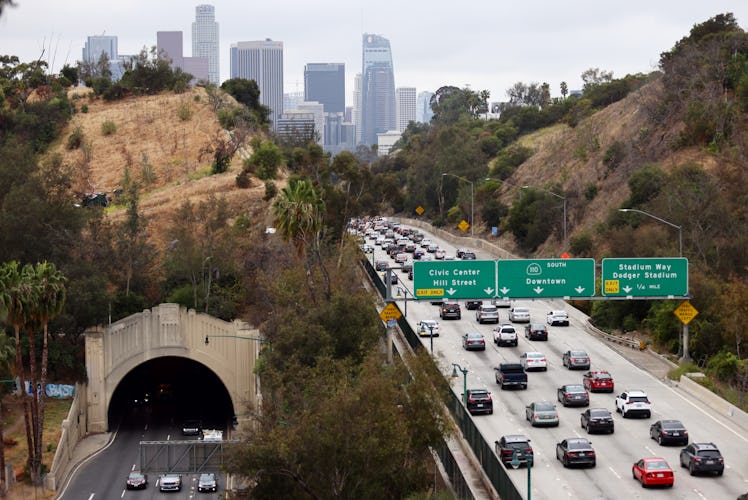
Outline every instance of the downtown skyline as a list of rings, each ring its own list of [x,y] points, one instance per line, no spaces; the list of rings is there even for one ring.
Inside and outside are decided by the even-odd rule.
[[[499,2],[482,4],[472,10],[457,9],[445,2],[407,3],[382,0],[374,7],[364,2],[339,3],[327,0],[311,3],[300,0],[281,0],[271,5],[253,5],[250,10],[244,3],[228,0],[189,3],[173,0],[146,3],[141,0],[118,4],[103,4],[89,0],[16,0],[17,7],[7,8],[0,19],[0,40],[3,54],[16,55],[25,62],[44,56],[53,72],[80,59],[81,49],[87,37],[102,34],[118,36],[119,54],[134,54],[156,44],[156,31],[183,31],[185,48],[192,47],[191,30],[197,4],[204,3],[215,6],[215,20],[220,27],[219,53],[220,81],[228,79],[230,44],[242,41],[270,39],[284,43],[284,93],[304,91],[304,65],[312,63],[344,63],[346,67],[346,105],[351,106],[355,74],[361,71],[361,37],[363,33],[379,34],[391,42],[396,87],[414,87],[419,91],[434,91],[444,85],[491,91],[491,101],[506,101],[506,90],[517,82],[549,82],[552,95],[559,95],[559,82],[566,81],[570,90],[581,88],[581,72],[594,67],[613,72],[615,77],[656,70],[660,53],[669,50],[697,24],[723,12],[733,12],[740,26],[748,24],[748,4],[737,0],[717,0],[707,3],[696,0],[651,2],[635,0],[620,9],[589,0],[578,0],[562,4],[533,0],[517,5]]]

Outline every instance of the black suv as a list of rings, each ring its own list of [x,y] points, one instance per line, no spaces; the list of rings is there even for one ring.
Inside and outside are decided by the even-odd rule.
[[[446,319],[450,318],[457,319],[461,319],[461,309],[458,303],[454,302],[445,302],[441,304],[440,319]]]
[[[483,303],[483,301],[481,300],[467,300],[465,304],[466,305],[466,309],[470,310],[474,310],[479,308]]]
[[[508,467],[515,455],[516,450],[516,457],[521,464],[526,464],[529,458],[532,462],[533,450],[530,444],[530,440],[527,436],[521,435],[505,435],[495,442],[495,451],[501,462]]]
[[[470,414],[482,413],[493,414],[493,404],[491,394],[485,389],[467,389],[467,408]]]
[[[687,447],[682,449],[680,453],[680,463],[681,467],[687,467],[691,475],[694,475],[698,472],[715,472],[719,476],[723,475],[724,467],[724,460],[718,448],[712,443],[690,443]]]

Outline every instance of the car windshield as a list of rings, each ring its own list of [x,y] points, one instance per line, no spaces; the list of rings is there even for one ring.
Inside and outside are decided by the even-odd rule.
[[[545,329],[545,325],[539,324],[532,324],[530,327],[531,329],[536,330],[543,330]]]
[[[201,474],[200,479],[200,481],[213,481],[214,479],[214,475],[205,473],[206,474]]]
[[[516,315],[516,313],[523,314],[529,314],[529,309],[525,308],[515,308],[514,311]]]
[[[130,472],[129,477],[131,479],[140,479],[144,476],[139,472]]]
[[[545,356],[541,353],[537,352],[532,352],[534,353],[527,353],[526,356],[528,358],[542,358]]]
[[[721,455],[719,451],[715,450],[702,450],[697,453],[699,457],[714,458],[719,458]]]
[[[570,356],[575,357],[587,357],[587,353],[584,351],[570,351]]]
[[[648,399],[646,397],[640,396],[630,396],[629,399],[630,402],[635,402],[648,403]]]
[[[611,378],[610,374],[606,373],[597,373],[592,376],[597,379],[609,379]]]
[[[588,441],[584,440],[569,440],[571,441],[567,441],[568,447],[569,449],[573,449],[577,450],[582,449],[590,449],[591,447],[590,443]]]
[[[565,388],[566,392],[571,393],[582,393],[586,392],[585,388],[581,385],[566,385]]]
[[[684,428],[683,424],[679,421],[663,421],[661,425],[663,429],[674,430],[682,429]]]
[[[506,444],[506,448],[508,448],[518,450],[525,450],[530,448],[529,443],[525,442],[507,442]]]
[[[487,312],[492,313],[497,312],[497,308],[494,306],[483,306],[481,310],[483,311],[481,312]]]
[[[645,468],[648,470],[665,470],[669,469],[669,467],[667,463],[663,460],[658,460],[654,461],[650,461],[645,463]]]
[[[488,393],[485,391],[471,391],[470,393],[470,397],[476,399],[484,399],[488,398]]]
[[[538,411],[553,411],[554,407],[551,403],[547,402],[542,402],[540,403],[536,403],[535,406],[535,410]]]
[[[478,333],[468,333],[467,336],[467,338],[472,339],[481,339],[483,338],[482,334]]]
[[[591,417],[609,417],[611,413],[607,410],[603,409],[591,409],[589,413]]]
[[[501,331],[505,333],[516,333],[514,327],[510,327],[504,326],[502,328],[501,326]]]

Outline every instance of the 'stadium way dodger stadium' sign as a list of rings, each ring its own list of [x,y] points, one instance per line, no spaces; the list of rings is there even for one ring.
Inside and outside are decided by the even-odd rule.
[[[602,295],[607,296],[640,297],[684,297],[688,295],[688,260],[684,258],[608,258],[602,260]]]

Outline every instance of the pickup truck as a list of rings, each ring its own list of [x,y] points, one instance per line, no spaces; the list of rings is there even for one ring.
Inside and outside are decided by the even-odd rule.
[[[528,378],[524,368],[519,362],[506,362],[500,364],[495,370],[495,374],[496,382],[500,385],[502,390],[508,386],[515,387],[519,387],[526,390],[527,386]]]
[[[493,333],[494,343],[497,345],[503,345],[518,346],[518,336],[514,326],[509,324],[503,324],[494,328]]]

